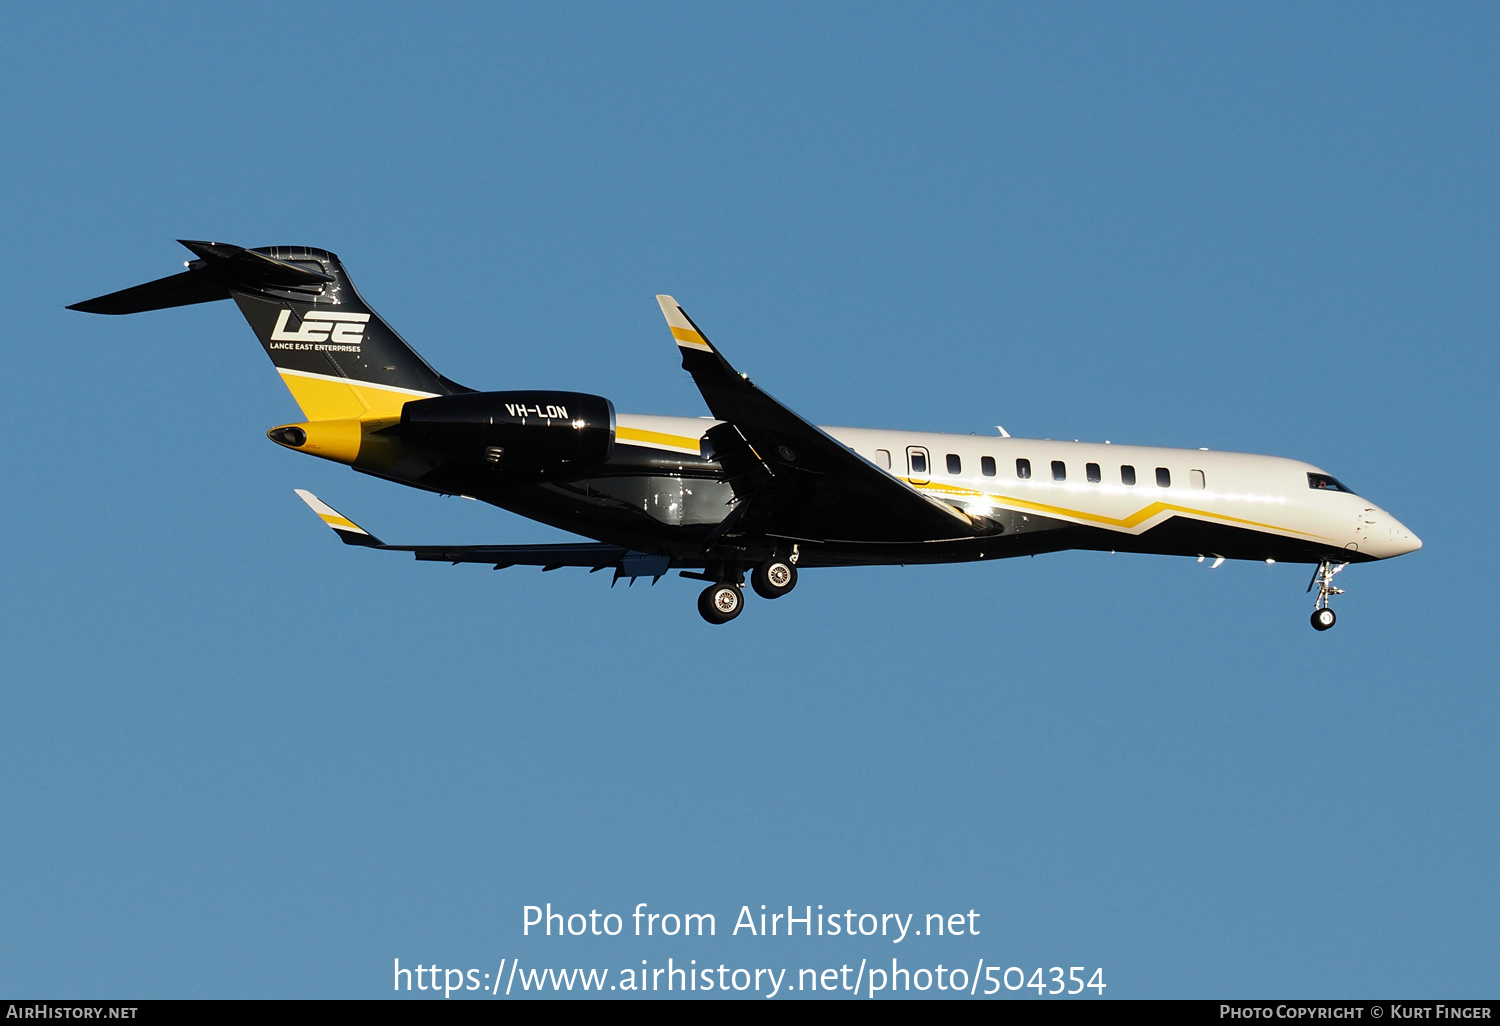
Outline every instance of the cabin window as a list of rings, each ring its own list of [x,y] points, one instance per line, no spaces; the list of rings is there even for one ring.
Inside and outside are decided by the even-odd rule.
[[[956,454],[950,453],[946,455],[946,467],[949,475],[957,476],[962,473],[962,469],[960,456]]]
[[[1307,476],[1310,488],[1317,490],[1328,490],[1344,492],[1352,494],[1352,490],[1331,476],[1323,473],[1308,473]]]
[[[1066,480],[1066,467],[1064,461],[1051,461],[1051,468],[1052,474],[1054,481],[1061,482]]]
[[[890,470],[892,465],[891,453],[887,450],[883,449],[877,449],[875,453],[875,463],[883,469]]]
[[[1156,479],[1156,483],[1159,488],[1169,488],[1171,485],[1171,478],[1169,468],[1159,467],[1155,471]]]
[[[1206,480],[1204,472],[1198,469],[1190,470],[1190,487],[1196,490],[1203,490],[1206,486]]]
[[[1101,482],[1102,478],[1100,465],[1096,463],[1088,463],[1086,466],[1086,476],[1089,483],[1097,484]]]
[[[981,459],[981,471],[984,477],[996,477],[996,460],[991,456],[983,456]]]
[[[915,448],[908,449],[911,472],[913,476],[924,476],[928,473],[927,454],[924,449]]]
[[[1029,459],[1019,458],[1016,461],[1016,474],[1018,479],[1026,480],[1031,478],[1031,465]]]
[[[1136,471],[1134,467],[1130,465],[1122,465],[1120,469],[1122,485],[1133,486],[1136,484]]]

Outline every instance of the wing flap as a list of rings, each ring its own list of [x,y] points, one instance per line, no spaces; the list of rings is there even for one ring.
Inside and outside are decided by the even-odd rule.
[[[644,577],[661,578],[671,566],[670,556],[638,552],[620,546],[597,542],[523,545],[391,545],[383,542],[308,491],[296,488],[295,493],[346,543],[386,551],[411,552],[418,561],[492,564],[495,570],[518,566],[536,566],[548,570],[566,567],[585,567],[592,572],[615,567],[614,579]]]
[[[382,546],[390,551],[412,551],[418,561],[436,561],[454,563],[492,563],[495,569],[504,569],[513,566],[537,566],[547,570],[565,567],[586,567],[592,570],[601,570],[619,563],[629,552],[626,548],[600,543],[567,544],[459,546]]]

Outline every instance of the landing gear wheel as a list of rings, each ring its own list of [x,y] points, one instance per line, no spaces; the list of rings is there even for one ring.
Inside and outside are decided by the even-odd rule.
[[[743,609],[743,596],[739,587],[733,584],[723,583],[710,586],[701,593],[698,602],[698,610],[705,620],[713,624],[723,624],[737,617]]]
[[[1333,627],[1336,621],[1336,616],[1333,610],[1325,607],[1314,611],[1311,617],[1311,624],[1317,631],[1325,631]]]
[[[797,584],[797,571],[795,566],[785,559],[772,558],[755,567],[751,575],[751,583],[755,592],[762,597],[768,599],[778,598],[790,592]]]

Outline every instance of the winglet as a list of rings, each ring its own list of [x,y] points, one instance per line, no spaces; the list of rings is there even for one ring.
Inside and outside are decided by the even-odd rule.
[[[319,499],[309,491],[295,488],[295,492],[346,544],[375,547],[384,545],[381,541]]]
[[[657,299],[671,332],[679,347],[683,349],[691,349],[711,353],[715,351],[712,346],[682,309],[673,297],[666,295],[657,295]]]

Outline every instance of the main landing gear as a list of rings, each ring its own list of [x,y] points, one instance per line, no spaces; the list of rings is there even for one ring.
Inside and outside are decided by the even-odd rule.
[[[727,623],[739,615],[744,605],[741,574],[736,571],[731,579],[715,583],[701,593],[698,602],[698,610],[705,620],[713,624]],[[765,599],[774,599],[788,594],[797,584],[796,551],[788,558],[774,556],[757,565],[751,572],[751,586],[756,593]]]
[[[698,602],[698,610],[705,620],[713,624],[721,624],[726,623],[738,616],[743,609],[744,599],[741,587],[736,583],[725,582],[712,585],[701,593]]]
[[[785,595],[793,589],[797,582],[797,573],[795,565],[790,559],[772,558],[755,567],[751,575],[751,584],[756,593],[765,599],[774,599]]]
[[[1336,622],[1336,616],[1329,604],[1332,595],[1344,594],[1343,589],[1333,586],[1333,577],[1347,566],[1347,563],[1335,563],[1328,559],[1323,559],[1319,564],[1307,589],[1310,593],[1315,585],[1318,589],[1318,597],[1311,618],[1311,626],[1320,632],[1330,629]]]

